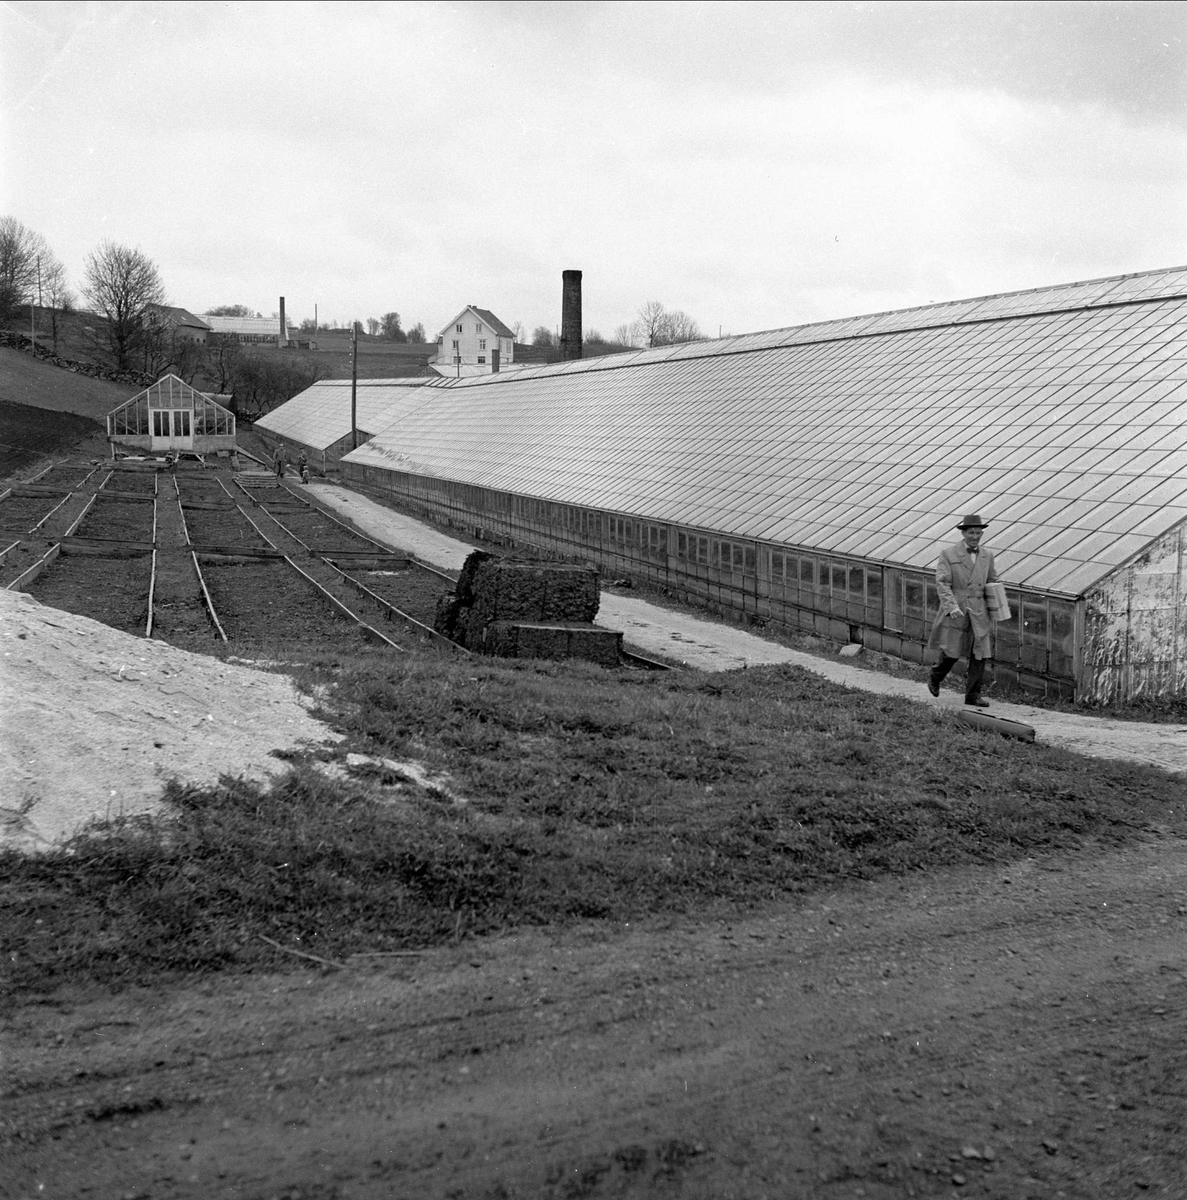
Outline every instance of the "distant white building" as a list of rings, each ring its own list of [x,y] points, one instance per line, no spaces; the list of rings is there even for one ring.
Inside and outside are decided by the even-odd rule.
[[[490,311],[469,305],[439,332],[437,343],[437,358],[428,365],[443,376],[459,374],[464,376],[499,372],[508,368],[514,362],[514,333]]]
[[[248,344],[288,345],[290,339],[287,324],[281,317],[264,318],[260,317],[251,318],[207,315],[203,318],[214,338]]]

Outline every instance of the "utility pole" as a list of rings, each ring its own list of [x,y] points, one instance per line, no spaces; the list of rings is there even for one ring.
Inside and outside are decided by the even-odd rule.
[[[31,351],[35,351],[35,306],[31,295],[30,304],[31,342]],[[40,303],[41,295],[40,270],[40,257],[38,256],[36,260],[37,264],[38,288],[38,303]]]
[[[351,410],[352,442],[352,449],[358,449],[357,408],[357,351],[358,321],[352,321],[352,349],[351,353],[352,369]]]

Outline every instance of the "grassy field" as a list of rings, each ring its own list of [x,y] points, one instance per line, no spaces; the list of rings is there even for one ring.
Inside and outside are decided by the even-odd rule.
[[[0,346],[0,479],[6,479],[48,455],[65,453],[84,439],[104,433],[106,413],[134,395],[136,388],[74,374],[41,361],[19,351]]]
[[[60,412],[72,413],[103,423],[108,412],[133,396],[139,390],[133,385],[112,383],[106,380],[89,378],[51,365],[21,351],[0,346],[0,401],[28,405]]]
[[[101,825],[47,856],[0,856],[0,921],[10,986],[32,990],[71,980],[146,981],[164,972],[242,970],[288,963],[265,939],[333,960],[358,952],[422,947],[525,925],[591,920],[629,921],[650,915],[752,906],[855,880],[1137,839],[1151,829],[1187,831],[1184,784],[1150,768],[1107,763],[971,731],[946,713],[838,687],[793,667],[764,668],[723,675],[610,672],[580,664],[458,662],[427,651],[395,659],[331,656],[303,646],[292,669],[302,686],[324,697],[325,713],[348,737],[343,749],[417,761],[449,774],[454,795],[419,788],[384,767],[329,779],[314,763],[293,761],[289,774],[269,789],[229,780],[210,790],[171,788],[171,816]]]

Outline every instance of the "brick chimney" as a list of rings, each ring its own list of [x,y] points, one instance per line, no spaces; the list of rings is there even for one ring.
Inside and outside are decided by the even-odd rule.
[[[287,343],[287,334],[285,308],[285,299],[282,295],[279,299],[279,327],[278,346],[283,348]]]
[[[583,354],[582,333],[582,271],[570,269],[563,271],[563,288],[560,345],[561,361],[580,360]]]

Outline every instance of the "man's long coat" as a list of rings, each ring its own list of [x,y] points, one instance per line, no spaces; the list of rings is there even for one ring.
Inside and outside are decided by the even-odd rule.
[[[991,638],[992,625],[985,598],[985,584],[999,581],[991,551],[981,547],[974,559],[962,541],[941,551],[936,569],[936,579],[940,610],[930,635],[928,647],[952,658],[964,658],[972,651],[974,657],[984,659],[992,657]],[[949,616],[950,611],[958,605],[962,612],[962,618]]]

